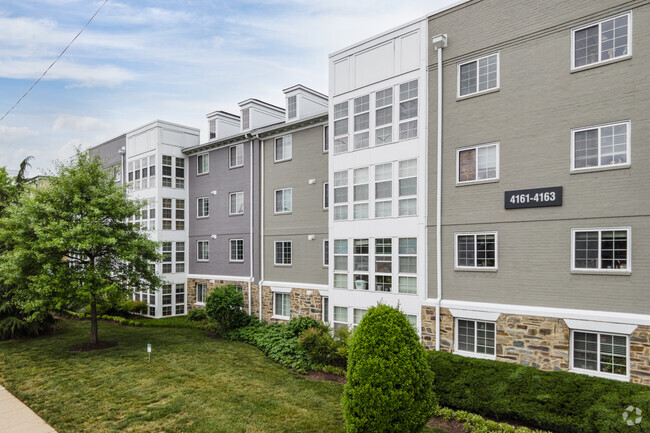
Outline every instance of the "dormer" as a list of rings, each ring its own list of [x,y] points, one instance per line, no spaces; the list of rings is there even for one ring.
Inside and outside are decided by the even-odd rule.
[[[310,117],[319,114],[327,112],[328,108],[328,99],[325,95],[299,84],[283,90],[286,102],[286,121],[290,122]]]
[[[222,111],[216,111],[206,115],[209,125],[209,133],[208,140],[213,140],[237,134],[240,130],[240,118],[233,114]]]
[[[281,108],[256,99],[248,99],[239,103],[241,110],[241,132],[244,132],[281,122],[285,120],[285,111]]]

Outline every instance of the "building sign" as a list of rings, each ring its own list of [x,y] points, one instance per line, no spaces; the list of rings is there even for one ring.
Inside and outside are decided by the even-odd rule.
[[[533,189],[506,191],[505,194],[505,209],[514,209],[540,207],[558,206],[562,206],[562,186],[550,187]]]

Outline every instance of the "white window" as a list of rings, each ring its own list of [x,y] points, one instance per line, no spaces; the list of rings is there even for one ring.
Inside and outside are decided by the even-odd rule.
[[[290,318],[290,293],[274,293],[274,314],[277,318],[288,319]]]
[[[234,192],[229,194],[229,215],[238,215],[244,213],[244,195],[243,191],[239,192]]]
[[[353,239],[353,268],[354,290],[369,290],[369,239]]]
[[[325,239],[327,240],[323,240],[323,266],[329,266],[329,240]]]
[[[499,88],[499,53],[497,53],[466,62],[458,65],[458,97],[466,96],[480,93]]]
[[[628,346],[628,336],[596,332],[591,332],[571,330],[571,343],[572,347],[571,356],[571,368],[588,374],[601,373],[605,376],[610,375],[627,376],[628,372],[629,355]]]
[[[393,88],[389,88],[375,93],[375,123],[376,127],[375,132],[375,145],[380,145],[392,142],[393,102]]]
[[[348,308],[344,307],[334,306],[333,311],[333,318],[334,330],[342,327],[347,327],[349,322],[348,313]]]
[[[182,282],[181,284],[175,284],[175,303],[178,304],[185,304],[185,286]],[[182,310],[180,314],[184,313],[183,312]],[[179,314],[178,312],[177,310],[177,314]]]
[[[294,96],[288,97],[287,100],[287,119],[292,119],[296,117],[297,117],[297,97],[295,94]]]
[[[205,174],[209,172],[209,155],[210,154],[206,153],[205,154],[201,154],[197,156],[197,175]]]
[[[185,228],[184,224],[185,214],[184,200],[176,199],[175,202],[175,230],[184,230]]]
[[[230,262],[243,262],[244,258],[243,247],[243,239],[230,239]]]
[[[413,138],[417,136],[418,97],[418,80],[414,80],[400,85],[400,94],[399,117],[400,122],[399,127],[399,139],[401,140]]]
[[[205,218],[209,216],[209,198],[207,197],[200,197],[198,198],[197,199],[197,218]]]
[[[241,110],[241,112],[242,116],[241,117],[242,126],[242,130],[246,130],[250,128],[250,108],[248,108]]]
[[[329,313],[329,297],[327,297],[323,296],[322,298],[321,296],[322,308],[322,321],[327,324],[330,322]]]
[[[494,322],[487,322],[463,319],[456,319],[456,350],[458,351],[491,358],[495,357],[496,351],[496,327]]]
[[[172,199],[164,198],[162,200],[162,230],[172,230]]]
[[[211,119],[213,120],[209,120],[209,140],[215,139],[216,137],[216,119]]]
[[[275,140],[275,146],[274,161],[279,162],[289,160],[292,158],[292,135],[288,135],[283,137],[277,138]]]
[[[334,120],[333,124],[334,128],[334,153],[336,154],[348,151],[348,101],[346,101],[341,103],[334,105]]]
[[[400,161],[399,164],[399,190],[398,213],[399,216],[411,216],[417,214],[417,159],[410,159],[412,160]]]
[[[370,106],[370,99],[368,94],[354,99],[354,133],[353,148],[358,149],[367,148],[369,145],[369,134],[370,116],[369,112]]]
[[[196,283],[196,303],[200,304],[204,304],[207,298],[207,284],[205,283]]]
[[[348,239],[336,239],[334,242],[334,288],[347,289],[348,287]]]
[[[201,261],[205,262],[209,261],[209,241],[205,240],[207,241],[197,241],[197,261]]]
[[[368,219],[368,211],[369,187],[368,183],[369,171],[367,167],[353,170],[353,180],[354,184],[353,189],[353,199],[354,203],[353,208],[353,219]]]
[[[292,210],[292,188],[286,188],[282,189],[274,190],[275,202],[274,214],[290,213]]]
[[[185,174],[184,159],[176,157],[175,160],[175,187],[180,189],[184,188],[184,180]]]
[[[576,129],[572,130],[572,169],[577,171],[585,169],[596,168],[604,168],[625,166],[629,166],[630,162],[630,121],[591,127]]]
[[[326,153],[329,151],[329,126],[325,125],[323,128],[323,152]]]
[[[398,251],[399,255],[399,264],[398,291],[401,293],[406,293],[413,294],[417,293],[417,238],[400,238]]]
[[[334,220],[348,220],[348,171],[334,172]]]
[[[377,238],[375,241],[375,291],[391,292],[392,290],[392,238]]]
[[[631,45],[632,38],[631,25],[632,18],[630,11],[628,13],[584,26],[572,30],[572,69],[577,69],[595,64],[608,62],[617,59],[628,57],[632,54]]]
[[[275,247],[274,265],[292,265],[292,241],[277,241],[274,243]]]
[[[572,263],[572,271],[599,271],[617,273],[629,273],[631,270],[631,261],[630,254],[631,250],[630,239],[630,233],[631,229],[627,226],[622,228],[578,229],[572,229],[572,243],[573,247],[572,254],[573,258]]]
[[[175,242],[175,272],[180,273],[185,272],[185,242]]]
[[[172,286],[171,284],[167,284],[162,286],[162,304],[165,305],[171,305],[172,303]],[[170,313],[171,315],[171,310]]]
[[[353,309],[353,326],[352,324],[353,329],[357,327],[360,323],[363,317],[367,311],[367,309],[355,309],[357,308]]]
[[[172,157],[167,155],[162,155],[162,187],[172,187]],[[139,177],[139,174],[136,170],[136,176]]]
[[[329,207],[329,183],[324,181],[323,186],[323,209],[328,209]]]
[[[243,166],[244,162],[244,149],[243,144],[237,144],[229,147],[229,168],[234,168]]]
[[[172,242],[162,242],[162,273],[172,273]]]
[[[489,233],[458,233],[455,235],[456,241],[456,268],[481,269],[497,269],[497,232],[491,232]]]
[[[392,216],[392,163],[388,163],[375,166],[375,217],[378,218]]]
[[[460,183],[498,179],[499,175],[498,164],[498,143],[492,143],[483,145],[459,149],[457,151],[457,182]]]

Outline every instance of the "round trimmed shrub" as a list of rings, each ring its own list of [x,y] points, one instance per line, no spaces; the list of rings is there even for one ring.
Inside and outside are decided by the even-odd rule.
[[[227,331],[247,325],[250,321],[249,317],[243,309],[244,304],[243,295],[236,290],[235,286],[221,286],[214,289],[207,297],[205,310],[208,318],[214,322],[216,326],[215,329],[218,333],[222,334]]]
[[[380,304],[369,309],[352,335],[349,348],[348,359],[347,380],[342,397],[342,402],[347,433],[384,432],[419,432],[433,415],[436,404],[436,400],[433,388],[433,374],[426,359],[424,350],[415,331],[404,314],[395,308]]]

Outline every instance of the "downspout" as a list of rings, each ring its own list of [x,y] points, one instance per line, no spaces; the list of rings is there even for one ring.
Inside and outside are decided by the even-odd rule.
[[[443,34],[432,37],[432,41],[434,48],[437,52],[437,67],[438,71],[437,90],[437,178],[436,205],[436,275],[437,279],[436,316],[435,336],[436,342],[435,351],[440,351],[440,306],[442,295],[441,243],[441,216],[442,204],[441,200],[442,182],[442,127],[443,101],[442,97],[443,73],[442,57],[443,53],[443,48],[447,47],[447,34]]]
[[[250,166],[250,220],[249,235],[250,265],[250,275],[248,283],[248,311],[249,317],[252,313],[252,296],[251,292],[252,288],[252,281],[254,278],[254,249],[253,238],[254,218],[253,213],[254,205],[253,190],[254,186],[253,182],[254,178],[253,176],[254,170],[253,171],[254,161],[254,137],[251,136],[250,145],[250,159],[251,157]]]
[[[264,281],[264,209],[264,158],[264,146],[262,140],[259,140],[260,144],[260,216],[260,279],[258,284],[259,286],[259,319],[262,320],[262,288]]]

